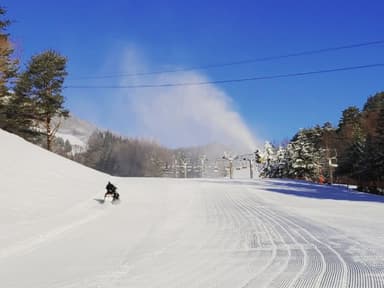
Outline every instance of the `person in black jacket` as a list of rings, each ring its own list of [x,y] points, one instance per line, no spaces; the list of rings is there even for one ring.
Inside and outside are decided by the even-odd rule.
[[[106,196],[111,195],[113,196],[113,200],[118,200],[119,198],[119,193],[116,192],[117,188],[117,187],[110,182],[109,181],[106,187],[107,192],[105,194],[104,198],[105,200]]]
[[[117,189],[115,185],[114,185],[110,182],[109,181],[106,187],[107,193],[110,193],[111,194],[115,192],[116,190]]]

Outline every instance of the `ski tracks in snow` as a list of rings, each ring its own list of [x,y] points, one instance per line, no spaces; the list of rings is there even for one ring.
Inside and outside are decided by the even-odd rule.
[[[356,255],[351,255],[349,246],[362,253],[369,254],[360,243],[348,239],[337,231],[328,227],[318,226],[280,210],[276,207],[271,207],[264,203],[252,186],[202,183],[199,191],[195,191],[196,198],[190,217],[183,227],[176,231],[162,242],[152,243],[158,231],[154,231],[138,249],[143,251],[140,258],[133,261],[126,255],[120,266],[104,274],[67,287],[188,287],[235,287],[248,288],[255,287],[308,288],[332,287],[351,288],[375,288],[384,287],[384,266],[370,264],[363,261],[355,261]],[[151,250],[151,245],[158,248]]]
[[[139,243],[122,251],[120,261],[113,267],[106,267],[102,273],[85,276],[82,280],[63,282],[50,286],[57,288],[138,287],[164,288],[189,287],[218,287],[261,288],[265,287],[288,288],[377,288],[384,287],[384,266],[382,260],[383,255],[376,255],[361,243],[328,226],[313,223],[306,219],[297,217],[294,212],[287,212],[263,201],[264,193],[258,185],[241,185],[230,183],[211,183],[202,181],[181,183],[179,187],[187,187],[192,183],[193,188],[184,193],[191,201],[180,203],[181,208],[177,207],[174,215],[167,212],[159,212],[151,227]],[[0,252],[0,259],[35,248],[45,241],[52,240],[61,235],[89,222],[106,212],[100,209],[97,213],[48,232],[41,237],[19,244]],[[171,198],[167,201],[176,201]]]
[[[244,287],[384,287],[384,270],[379,266],[375,268],[364,262],[355,262],[352,255],[347,252],[348,248],[359,245],[350,240],[339,232],[327,227],[316,226],[296,217],[288,215],[280,211],[274,211],[273,207],[262,206],[260,201],[253,191],[240,193],[231,199],[242,211],[247,210],[259,218],[283,240],[277,245],[278,249],[286,252],[280,252],[281,258],[286,258],[288,265],[281,266],[280,269],[269,269],[261,276],[256,274]],[[361,244],[358,248],[359,253],[368,254]]]
[[[70,233],[75,229],[79,228],[79,227],[95,220],[105,213],[107,211],[104,209],[98,209],[86,215],[78,215],[79,211],[84,211],[86,206],[88,211],[91,206],[89,205],[89,201],[84,202],[65,212],[66,218],[72,214],[74,215],[69,219],[73,219],[72,222],[59,225],[54,228],[49,229],[41,232],[36,235],[29,237],[21,241],[19,241],[10,246],[7,246],[0,249],[0,261],[6,260],[8,257],[17,256],[21,256],[25,254],[29,253],[37,249],[45,244],[61,237],[66,233]],[[54,221],[51,219],[45,219],[54,223],[50,226],[60,223],[60,220]],[[32,225],[33,221],[29,224]],[[63,215],[59,215],[59,219],[60,217]],[[37,226],[41,226],[40,224]]]

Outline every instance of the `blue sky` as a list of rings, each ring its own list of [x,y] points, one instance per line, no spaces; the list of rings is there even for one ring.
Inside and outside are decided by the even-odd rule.
[[[16,52],[24,64],[32,55],[47,49],[53,49],[68,57],[68,78],[65,85],[123,85],[188,81],[197,79],[214,80],[281,74],[377,63],[384,63],[384,44],[380,45],[264,62],[194,71],[177,75],[161,75],[129,78],[79,79],[84,76],[98,76],[122,73],[144,72],[183,68],[284,54],[378,40],[384,40],[383,1],[272,1],[125,1],[121,0],[107,1],[22,1],[1,1],[8,10],[8,17],[14,21],[9,31],[16,46]],[[64,89],[67,107],[75,114],[100,126],[131,136],[152,137],[167,145],[175,146],[188,144],[159,131],[172,123],[179,123],[178,131],[203,130],[205,121],[216,121],[223,114],[228,114],[220,123],[212,124],[211,129],[218,125],[224,130],[233,112],[238,114],[240,126],[232,127],[232,131],[246,129],[259,140],[279,141],[291,137],[299,129],[330,121],[337,126],[342,110],[352,105],[361,107],[369,96],[384,89],[384,67],[350,71],[293,78],[215,85],[206,90],[192,90],[184,93],[183,89],[160,91],[162,88],[139,91],[112,89]],[[212,102],[210,108],[215,117],[207,116],[208,111],[200,116],[192,115],[187,116],[195,122],[190,126],[182,119],[169,119],[160,125],[156,118],[157,112],[168,108],[155,106],[157,94],[170,94],[162,97],[172,111],[179,110],[180,104],[179,95],[205,95],[224,102],[223,107]],[[182,103],[198,112],[205,108],[184,99]],[[206,134],[196,134],[190,139],[204,138],[213,130],[208,130]],[[204,97],[196,97],[200,105],[204,105]],[[137,97],[148,100],[138,103]],[[159,117],[170,114],[165,110]],[[138,115],[146,112],[152,115]]]

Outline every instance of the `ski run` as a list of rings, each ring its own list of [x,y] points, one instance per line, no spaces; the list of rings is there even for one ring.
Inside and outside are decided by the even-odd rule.
[[[384,287],[384,197],[355,192],[346,188],[288,180],[169,179],[161,178],[116,178],[87,168],[28,143],[18,137],[0,130],[0,176],[2,186],[0,196],[0,286],[6,288],[35,288],[174,287],[358,287]],[[102,201],[108,180],[116,185],[122,201],[116,205]]]

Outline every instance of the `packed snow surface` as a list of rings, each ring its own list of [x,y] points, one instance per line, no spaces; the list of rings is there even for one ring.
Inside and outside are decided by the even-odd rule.
[[[0,131],[0,176],[2,187],[0,194],[0,287],[16,288],[152,287],[384,287],[384,197],[358,193],[339,187],[322,186],[295,181],[273,180],[239,180],[115,178],[84,167],[34,146],[13,135]],[[119,204],[103,203],[104,187],[109,180],[117,186],[122,199]]]

